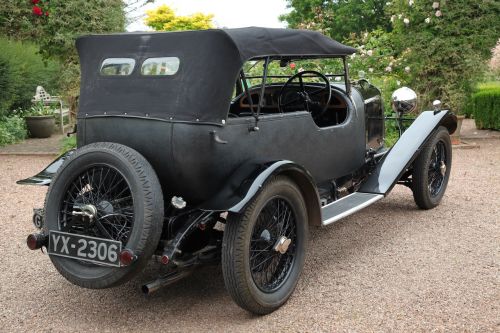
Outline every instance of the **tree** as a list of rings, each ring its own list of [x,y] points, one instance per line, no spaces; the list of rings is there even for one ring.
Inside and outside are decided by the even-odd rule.
[[[500,40],[499,40],[496,45],[496,47],[492,49],[492,57],[489,64],[491,71],[492,69],[493,74],[496,74],[499,78],[500,79]]]
[[[394,29],[394,36],[398,52],[408,51],[408,61],[413,64],[411,82],[424,98],[424,103],[428,104],[433,99],[441,99],[456,112],[462,112],[467,100],[471,93],[476,82],[481,79],[485,69],[487,60],[491,57],[491,50],[500,35],[500,2],[496,0],[453,0],[428,1],[422,0],[394,0],[390,8]]]
[[[319,30],[337,40],[342,41],[346,39],[353,33],[358,34],[368,31],[379,29],[386,31],[391,31],[391,25],[385,12],[387,0],[336,0],[332,1],[318,0],[288,0],[288,7],[292,9],[290,13],[280,16],[281,20],[287,22],[290,27],[295,28],[305,28]]]
[[[212,14],[206,15],[202,13],[197,13],[187,16],[180,16],[176,15],[173,9],[166,5],[163,5],[155,9],[147,11],[145,22],[148,26],[158,31],[167,31],[190,30],[200,30],[209,29],[214,27],[212,20],[213,16]]]
[[[0,9],[0,32],[12,38],[32,41],[40,45],[41,53],[47,57],[56,57],[65,61],[75,61],[76,55],[74,44],[76,37],[90,33],[104,33],[125,31],[125,3],[121,0],[97,0],[93,1],[79,0],[4,0]]]

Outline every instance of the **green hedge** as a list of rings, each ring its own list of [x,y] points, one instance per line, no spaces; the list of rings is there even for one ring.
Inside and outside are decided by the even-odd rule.
[[[471,101],[473,113],[477,127],[481,129],[491,129],[500,130],[500,83],[490,83],[481,85],[478,91],[472,97]]]
[[[25,122],[23,118],[17,116],[8,117],[0,118],[0,146],[3,146],[9,144],[15,143],[24,139],[27,137],[27,131]]]
[[[44,87],[48,93],[55,95],[59,88],[58,82],[61,71],[61,67],[58,62],[50,60],[44,61],[37,47],[31,43],[14,41],[1,37],[0,38],[0,117],[8,115],[11,110],[21,107],[25,108],[30,106],[33,97],[37,86],[40,85]]]

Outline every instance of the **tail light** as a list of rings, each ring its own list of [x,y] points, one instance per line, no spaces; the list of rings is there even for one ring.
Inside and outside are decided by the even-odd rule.
[[[164,265],[168,265],[170,261],[170,258],[166,255],[162,255],[161,260],[160,258],[160,262]]]
[[[125,249],[120,252],[120,262],[123,266],[127,266],[133,263],[137,258],[137,257],[132,251],[128,249]]]
[[[36,250],[42,248],[42,247],[47,245],[48,241],[48,236],[42,233],[34,233],[29,235],[28,234],[27,240],[26,240],[28,248],[31,250]]]

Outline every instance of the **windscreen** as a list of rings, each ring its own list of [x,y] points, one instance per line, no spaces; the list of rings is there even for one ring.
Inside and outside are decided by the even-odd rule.
[[[316,71],[326,76],[331,81],[344,81],[344,70],[342,58],[321,58],[319,59],[273,59],[269,61],[267,73],[266,84],[270,84],[285,83],[291,77],[299,72],[308,71]],[[261,85],[263,81],[264,71],[265,59],[247,61],[244,65],[243,69],[248,87]],[[322,83],[321,79],[314,75],[305,75],[303,78],[305,83]]]

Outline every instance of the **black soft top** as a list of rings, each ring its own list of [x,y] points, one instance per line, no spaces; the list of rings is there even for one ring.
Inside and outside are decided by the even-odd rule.
[[[335,41],[318,32],[303,30],[259,28],[258,27],[234,29],[216,29],[199,31],[130,33],[106,35],[91,35],[78,38],[76,45],[80,56],[82,75],[79,117],[106,116],[135,116],[177,121],[220,123],[226,117],[235,81],[245,61],[269,56],[274,57],[341,57],[355,53],[355,49]],[[154,77],[142,76],[140,70],[143,60],[155,57],[179,57],[181,66],[175,75]],[[130,76],[101,76],[100,71],[101,62],[107,58],[132,58],[137,61],[134,70]]]

